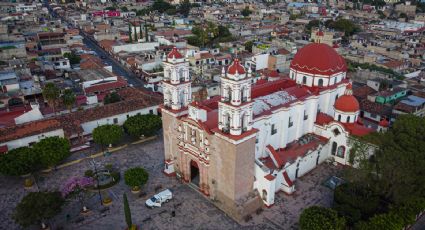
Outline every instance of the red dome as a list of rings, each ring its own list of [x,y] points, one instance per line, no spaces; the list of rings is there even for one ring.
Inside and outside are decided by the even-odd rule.
[[[228,74],[232,74],[232,75],[236,74],[236,72],[239,74],[245,74],[245,68],[240,64],[239,59],[234,59],[233,63],[229,66],[227,72]]]
[[[345,61],[343,57],[338,54],[333,48],[326,44],[320,43],[312,43],[305,46],[298,51],[291,62],[290,67],[291,68],[297,71],[313,74],[330,75],[341,72],[347,72],[347,66]]]
[[[360,110],[360,106],[358,101],[357,100],[352,94],[352,88],[351,84],[352,83],[348,84],[344,95],[340,97],[335,101],[334,108],[337,110],[344,112],[356,112]]]
[[[183,58],[183,55],[179,52],[178,51],[176,47],[173,47],[172,51],[166,56],[169,58],[174,58],[179,59]]]

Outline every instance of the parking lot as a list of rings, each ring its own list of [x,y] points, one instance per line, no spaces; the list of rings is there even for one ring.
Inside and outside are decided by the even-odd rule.
[[[83,217],[80,213],[81,204],[75,200],[67,203],[60,214],[51,221],[50,225],[55,229],[122,229],[126,228],[122,199],[123,192],[127,193],[132,214],[133,223],[140,225],[145,229],[238,229],[242,228],[251,229],[295,229],[299,214],[304,207],[316,204],[329,206],[332,199],[332,191],[321,184],[328,176],[335,173],[335,166],[322,165],[296,182],[297,192],[292,196],[288,196],[281,193],[277,194],[276,203],[272,208],[264,208],[263,212],[252,215],[252,220],[246,223],[238,224],[206,199],[201,194],[185,184],[181,184],[174,178],[169,178],[162,173],[163,161],[163,140],[159,138],[153,141],[137,145],[131,145],[108,156],[96,159],[103,165],[111,163],[115,167],[120,169],[122,175],[127,168],[138,166],[144,167],[149,173],[149,181],[142,189],[142,194],[136,195],[131,193],[129,187],[125,185],[123,179],[115,186],[102,192],[102,196],[110,196],[113,200],[113,204],[106,208],[100,205],[100,201],[96,192],[89,193],[86,202],[91,212]],[[23,178],[7,178],[1,177],[0,181],[2,185],[0,189],[1,201],[0,220],[7,229],[20,229],[11,218],[11,214],[16,204],[28,191],[23,190]],[[73,176],[82,176],[87,169],[92,169],[87,160],[83,162],[40,176],[37,181],[40,190],[52,190],[59,189],[64,181]],[[160,208],[148,209],[144,204],[145,200],[156,193],[167,188],[173,189],[174,199]],[[171,215],[174,210],[175,216]]]

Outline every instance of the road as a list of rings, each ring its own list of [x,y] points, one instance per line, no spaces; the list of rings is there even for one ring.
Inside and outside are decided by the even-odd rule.
[[[107,64],[112,66],[112,69],[114,73],[127,79],[128,83],[135,87],[143,87],[143,81],[139,78],[133,73],[116,60],[107,52],[100,47],[91,37],[87,35],[80,29],[80,35],[83,36],[83,43],[90,49],[96,52],[99,57],[104,57],[103,61]],[[62,16],[56,14],[51,7],[48,0],[44,0],[44,5],[46,6],[53,17],[60,19],[70,25]]]

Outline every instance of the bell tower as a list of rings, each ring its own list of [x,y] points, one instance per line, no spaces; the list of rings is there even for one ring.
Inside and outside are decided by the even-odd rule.
[[[253,111],[253,103],[251,100],[251,80],[252,73],[250,68],[247,73],[244,68],[240,63],[238,59],[235,59],[232,64],[227,68],[227,73],[223,67],[221,79],[221,100],[219,103],[219,129],[224,133],[229,133],[232,135],[240,135],[244,132],[248,131],[252,129]]]
[[[189,63],[181,53],[180,53],[175,46],[170,53],[163,58],[164,74],[163,84],[164,106],[166,108],[174,110],[180,110],[187,107],[191,101],[191,83],[189,75]]]

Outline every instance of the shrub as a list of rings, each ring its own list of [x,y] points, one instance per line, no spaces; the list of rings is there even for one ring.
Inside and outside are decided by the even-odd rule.
[[[140,167],[135,167],[137,168],[132,168],[127,170],[124,175],[125,183],[129,186],[133,187],[137,186],[141,186],[145,184],[147,182],[149,175],[144,169]]]
[[[300,229],[303,230],[341,230],[345,229],[345,219],[338,216],[337,212],[333,209],[316,206],[312,206],[303,210],[300,217],[299,221]]]

